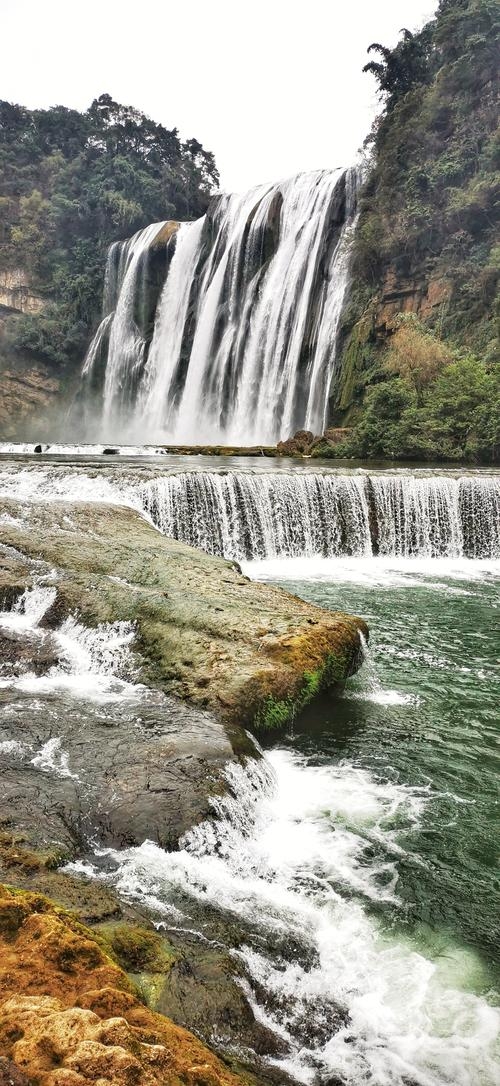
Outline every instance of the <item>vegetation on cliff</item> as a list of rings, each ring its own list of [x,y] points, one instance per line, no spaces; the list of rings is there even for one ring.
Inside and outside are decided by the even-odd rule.
[[[393,51],[373,43],[367,68],[376,75],[385,105],[370,138],[374,158],[363,192],[353,255],[353,290],[344,316],[341,339],[340,382],[332,397],[331,416],[333,424],[353,427],[349,438],[335,448],[334,455],[495,459],[500,441],[500,384],[498,374],[498,285],[500,269],[498,234],[500,144],[498,134],[498,55],[500,16],[497,0],[441,0],[436,17],[414,36],[406,30]]]
[[[109,95],[100,95],[85,113],[59,106],[46,110],[32,110],[0,100],[0,273],[20,269],[25,274],[31,290],[46,303],[41,311],[10,319],[6,328],[4,352],[24,350],[59,366],[82,357],[89,338],[89,332],[100,312],[107,249],[112,242],[130,235],[151,222],[171,218],[194,219],[204,212],[218,177],[214,159],[195,138],[181,142],[176,129],[167,130],[138,111],[114,102]]]

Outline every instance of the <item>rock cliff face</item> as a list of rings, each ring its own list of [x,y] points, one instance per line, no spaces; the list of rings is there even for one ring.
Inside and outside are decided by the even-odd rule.
[[[351,299],[344,312],[341,334],[340,378],[330,397],[330,417],[333,425],[350,425],[359,421],[366,390],[384,379],[384,360],[401,316],[412,314],[425,333],[448,345],[451,351],[472,352],[489,368],[499,359],[497,295],[500,270],[498,243],[499,180],[497,123],[498,111],[497,65],[499,37],[498,6],[488,0],[441,0],[436,18],[414,37],[407,32],[395,50],[382,51],[382,60],[374,69],[385,92],[385,106],[371,138],[371,163],[361,199],[361,208],[353,250]]]
[[[72,384],[70,376],[65,369],[58,369],[32,351],[20,350],[12,351],[9,342],[8,328],[13,328],[18,320],[25,315],[32,316],[43,312],[46,302],[34,292],[29,276],[24,269],[19,268],[12,271],[0,272],[0,441],[34,436],[35,441],[48,434],[61,416],[69,400]]]
[[[44,300],[34,292],[25,269],[18,268],[0,272],[0,315],[3,309],[23,313],[39,313],[44,307]]]

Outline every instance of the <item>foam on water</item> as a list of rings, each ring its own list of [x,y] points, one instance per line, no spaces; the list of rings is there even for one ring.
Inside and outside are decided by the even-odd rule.
[[[302,1082],[327,1081],[334,1074],[351,1086],[364,1082],[386,1086],[495,1086],[500,1065],[494,1052],[500,1016],[485,1000],[455,986],[467,983],[468,956],[462,958],[462,973],[451,987],[445,963],[425,957],[412,945],[383,930],[370,914],[369,904],[391,901],[397,909],[398,862],[428,800],[428,791],[377,778],[350,762],[318,767],[290,750],[275,750],[266,758],[250,767],[232,766],[229,772],[230,794],[213,799],[214,817],[186,835],[178,852],[167,854],[151,842],[121,852],[105,851],[107,862],[115,869],[111,877],[123,895],[139,896],[164,911],[178,892],[245,921],[257,936],[233,952],[245,963],[249,978],[247,990],[257,1016],[288,1041],[290,1052],[281,1065]],[[283,937],[306,948],[305,958],[283,957],[276,948],[283,945]]]
[[[139,498],[124,485],[120,487],[111,479],[102,474],[92,476],[82,473],[63,472],[58,465],[57,470],[45,469],[26,469],[13,472],[0,470],[0,496],[25,501],[59,500],[64,501],[85,501],[118,505],[133,505],[137,508],[141,508]]]
[[[500,561],[495,559],[405,558],[394,556],[364,556],[360,558],[302,558],[257,560],[240,562],[243,572],[253,579],[261,581],[307,581],[351,583],[373,587],[415,587],[456,592],[453,581],[481,581],[485,576],[500,577]]]
[[[56,595],[56,588],[39,585],[25,591],[16,602],[12,610],[0,611],[0,627],[13,633],[36,632],[40,622],[47,611],[55,601]]]
[[[58,456],[102,456],[105,449],[110,447],[103,444],[80,443],[76,444],[68,443],[43,443],[41,447],[43,455]],[[113,454],[126,457],[164,455],[166,451],[161,447],[150,445],[112,445]],[[31,442],[0,442],[0,455],[32,455],[36,458],[41,454],[35,452],[35,444]]]
[[[408,694],[392,689],[386,689],[381,685],[369,646],[361,630],[359,636],[362,649],[362,665],[354,681],[355,685],[348,685],[345,696],[361,700],[368,701],[381,705],[415,705],[420,701],[416,695]]]
[[[78,780],[77,774],[72,773],[69,767],[69,757],[68,753],[61,749],[62,737],[53,737],[44,744],[31,760],[31,764],[40,769],[46,772],[56,774],[57,776],[70,778]]]
[[[102,623],[93,628],[86,627],[70,615],[55,631],[47,631],[39,624],[56,597],[56,588],[38,585],[25,591],[12,610],[0,612],[0,627],[20,637],[27,636],[51,639],[59,661],[44,674],[39,675],[29,670],[20,675],[14,674],[0,679],[0,688],[13,688],[20,691],[42,695],[65,692],[73,696],[103,702],[138,696],[142,687],[119,676],[134,669],[131,648],[135,635],[135,626],[128,622]]]
[[[1,742],[0,743],[0,754],[6,754],[15,755],[18,757],[23,757],[26,751],[26,745],[15,740],[6,740]]]

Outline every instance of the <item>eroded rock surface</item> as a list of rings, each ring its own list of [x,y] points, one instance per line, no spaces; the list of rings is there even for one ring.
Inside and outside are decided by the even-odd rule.
[[[87,712],[68,702],[64,719],[48,714],[46,704],[19,692],[11,707],[8,703],[10,693],[0,690],[0,740],[2,756],[2,789],[0,795],[0,827],[14,827],[35,849],[54,849],[63,856],[72,856],[90,839],[97,838],[101,844],[121,847],[140,844],[147,838],[168,849],[177,847],[180,836],[210,814],[210,796],[224,788],[224,767],[237,756],[222,724],[206,712],[186,707],[170,698],[149,696],[115,708],[96,707]],[[23,703],[22,731],[18,720]]]
[[[113,1086],[233,1086],[241,1081],[194,1036],[141,1004],[125,974],[97,943],[88,930],[39,895],[19,893],[0,886],[0,1053],[4,1071],[10,1064],[20,1086],[23,1074],[35,1086],[86,1086],[90,1082]]]
[[[57,601],[46,621],[55,624],[65,615],[76,611],[87,624],[121,620],[136,622],[138,647],[145,659],[144,677],[168,692],[208,709],[239,725],[263,728],[285,724],[323,688],[343,682],[358,666],[360,655],[359,631],[368,632],[361,618],[325,611],[277,588],[248,580],[232,562],[214,557],[161,535],[133,509],[84,503],[50,502],[25,503],[2,498],[0,510],[4,515],[0,538],[26,556],[41,559],[57,569]]]

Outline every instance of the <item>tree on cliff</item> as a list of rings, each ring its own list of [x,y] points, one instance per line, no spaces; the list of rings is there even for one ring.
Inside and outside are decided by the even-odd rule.
[[[134,108],[118,103],[104,93],[83,113],[59,105],[47,110],[31,110],[0,100],[0,271],[21,267],[27,274],[34,290],[48,300],[42,313],[12,320],[7,333],[9,349],[28,349],[53,362],[66,363],[81,358],[92,326],[100,311],[106,251],[112,242],[129,235],[153,221],[171,218],[192,219],[204,213],[219,178],[214,158],[196,139],[180,140],[177,129],[168,130]]]
[[[372,160],[360,201],[360,214],[353,248],[351,293],[341,328],[338,388],[332,400],[330,418],[333,425],[353,428],[348,447],[338,447],[337,454],[390,455],[495,458],[499,449],[499,318],[500,248],[498,244],[500,200],[500,144],[498,140],[500,23],[499,0],[441,0],[435,18],[414,35],[405,29],[393,50],[374,42],[368,51],[379,55],[363,68],[376,77],[383,106],[368,141]],[[478,402],[467,414],[464,397],[445,413],[441,394],[453,374],[471,382],[488,400],[480,411]],[[402,381],[412,402],[401,408],[401,424],[390,421],[391,441],[384,440],[384,412],[401,401]]]

